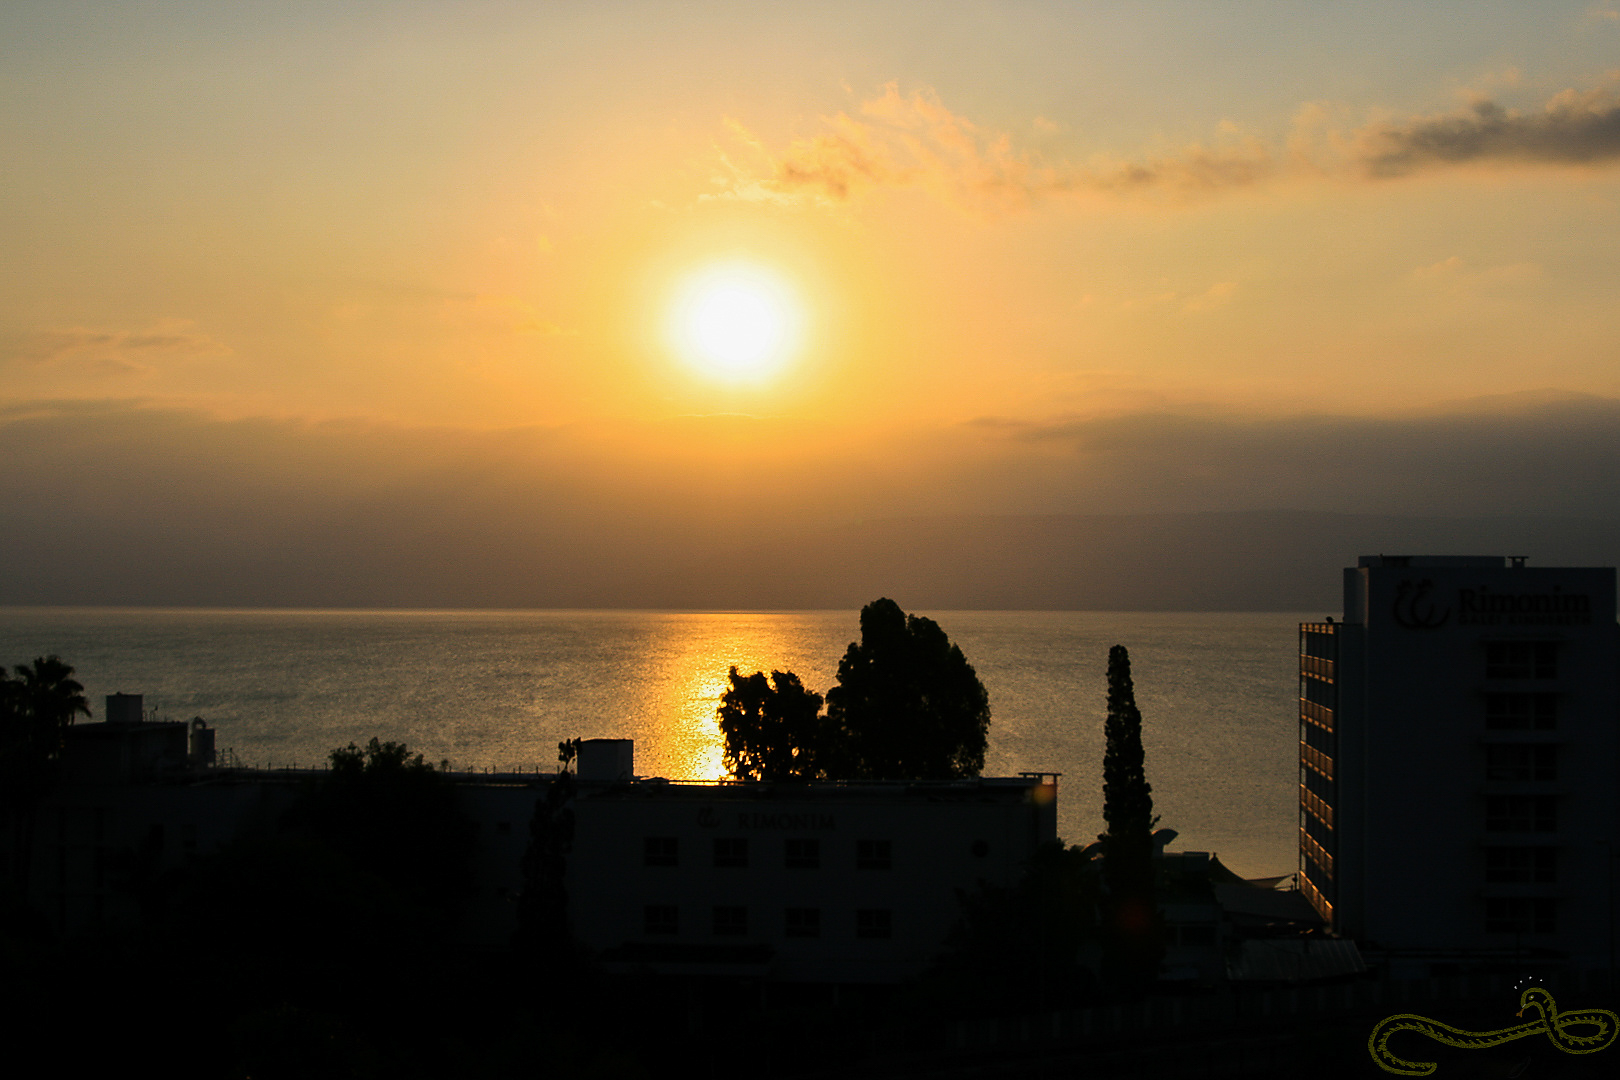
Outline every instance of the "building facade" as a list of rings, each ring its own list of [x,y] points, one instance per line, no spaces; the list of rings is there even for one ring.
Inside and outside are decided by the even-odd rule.
[[[1056,776],[1033,775],[943,783],[683,784],[641,780],[583,791],[573,806],[578,821],[567,873],[570,912],[576,937],[611,966],[653,971],[754,976],[788,982],[893,983],[918,973],[936,956],[960,911],[956,895],[982,885],[1016,883],[1038,846],[1056,840]]]
[[[1530,568],[1523,557],[1366,556],[1344,572],[1344,620],[1300,624],[1299,887],[1334,931],[1416,966],[1530,959],[1579,966],[1608,966],[1614,951],[1616,825],[1620,823],[1620,652],[1614,568]]]
[[[932,783],[679,783],[635,776],[632,741],[598,738],[582,743],[575,792],[567,807],[575,823],[564,871],[569,920],[577,939],[611,968],[669,973],[737,975],[784,982],[892,983],[919,973],[936,956],[960,912],[957,893],[1017,882],[1037,848],[1056,839],[1056,773]],[[320,770],[256,770],[213,766],[211,729],[203,724],[147,721],[138,696],[121,694],[107,721],[68,728],[64,780],[36,809],[27,846],[27,898],[60,935],[94,934],[139,925],[143,885],[223,850],[247,836],[273,836]],[[516,932],[531,830],[555,775],[451,774],[460,808],[472,827],[471,888],[456,939],[469,947],[500,948]],[[0,831],[0,857],[12,863],[21,831]]]

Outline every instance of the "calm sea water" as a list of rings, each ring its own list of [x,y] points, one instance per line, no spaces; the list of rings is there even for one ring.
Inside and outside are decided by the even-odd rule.
[[[332,748],[380,736],[465,768],[553,768],[557,742],[573,736],[634,738],[638,774],[710,779],[722,774],[715,708],[730,669],[796,671],[811,688],[825,692],[848,643],[860,636],[854,611],[720,614],[605,611],[235,611],[0,608],[0,660],[12,665],[53,651],[75,666],[99,721],[108,692],[139,693],[163,719],[205,718],[218,729],[218,744],[249,764],[319,765]],[[1101,771],[1108,648],[1117,642],[1130,648],[1155,810],[1181,835],[1174,848],[1216,851],[1227,865],[1248,876],[1290,873],[1295,866],[1297,774],[1297,615],[1267,613],[928,612],[965,652],[989,691],[993,715],[986,774],[1060,771],[1059,832],[1069,843],[1088,841],[1101,831]]]

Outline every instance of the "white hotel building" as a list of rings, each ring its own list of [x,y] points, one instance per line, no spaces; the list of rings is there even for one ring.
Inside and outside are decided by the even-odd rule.
[[[1015,884],[1038,846],[1056,839],[1056,774],[929,783],[673,783],[630,779],[628,740],[591,740],[583,744],[573,846],[566,873],[574,935],[611,967],[697,974],[738,974],[792,982],[857,983],[897,982],[920,971],[935,957],[961,911],[956,896],[984,884]],[[602,783],[604,762],[620,747],[623,782]]]
[[[1300,625],[1300,887],[1334,931],[1386,955],[1402,970],[1439,972],[1485,961],[1607,967],[1613,962],[1620,782],[1620,651],[1614,568],[1530,568],[1523,557],[1368,556],[1344,573],[1344,620]]]

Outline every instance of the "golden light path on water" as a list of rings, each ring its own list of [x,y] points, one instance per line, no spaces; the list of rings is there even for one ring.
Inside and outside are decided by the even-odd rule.
[[[722,744],[714,713],[733,664],[744,672],[793,671],[818,694],[835,684],[839,658],[859,635],[858,610],[760,613],[621,611],[372,612],[158,611],[144,609],[9,609],[0,620],[0,659],[57,653],[72,661],[99,719],[103,694],[143,692],[147,706],[174,720],[202,715],[219,731],[219,745],[250,765],[322,764],[333,748],[379,736],[472,771],[554,770],[558,741],[571,738],[631,738],[638,775],[700,780],[722,776]],[[1216,851],[1227,865],[1252,877],[1287,873],[1297,861],[1297,622],[1313,613],[1133,613],[925,611],[960,645],[990,693],[993,716],[984,774],[1003,777],[1034,769],[1061,772],[1058,833],[1071,843],[1086,843],[1101,830],[1107,651],[1117,642],[1130,646],[1155,812],[1180,833],[1180,849]]]
[[[654,769],[671,779],[708,780],[724,778],[723,741],[716,716],[720,699],[729,686],[729,667],[736,666],[742,674],[779,669],[796,671],[808,685],[821,693],[830,683],[840,652],[831,650],[827,656],[800,655],[805,647],[804,635],[789,633],[793,628],[774,614],[726,614],[694,617],[689,615],[670,622],[652,652],[661,670],[655,678],[664,693],[647,703],[653,714],[637,725],[636,772],[645,774]]]

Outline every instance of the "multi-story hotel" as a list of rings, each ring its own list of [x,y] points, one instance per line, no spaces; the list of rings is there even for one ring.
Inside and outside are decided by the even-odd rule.
[[[1620,819],[1620,651],[1614,568],[1531,568],[1522,557],[1367,556],[1344,572],[1344,620],[1300,625],[1300,888],[1335,932],[1385,954],[1403,968],[1533,959],[1576,966],[1608,966],[1614,957],[1616,827]]]

